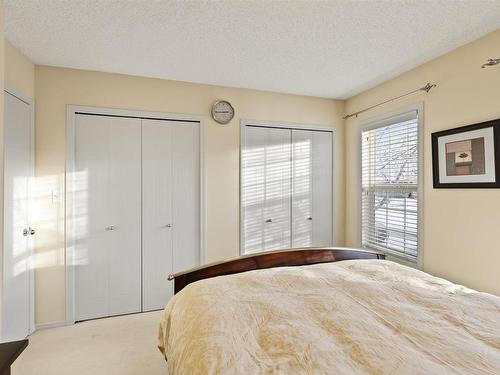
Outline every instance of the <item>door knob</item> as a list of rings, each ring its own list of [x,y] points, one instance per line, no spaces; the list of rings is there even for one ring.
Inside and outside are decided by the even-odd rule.
[[[36,232],[33,228],[29,227],[29,234],[31,235],[35,235]]]
[[[310,217],[307,217],[307,220],[312,220],[314,218]]]
[[[166,224],[165,227],[167,228],[171,228],[172,226],[172,224]]]
[[[268,219],[264,222],[268,223],[272,223],[272,219]]]
[[[28,236],[29,232],[28,228],[24,228],[22,233],[24,237],[25,236]]]
[[[107,231],[111,231],[115,230],[115,226],[113,225],[109,226],[104,229]]]

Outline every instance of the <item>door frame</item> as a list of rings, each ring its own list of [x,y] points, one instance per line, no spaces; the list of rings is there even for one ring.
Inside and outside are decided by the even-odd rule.
[[[30,108],[30,148],[31,152],[30,159],[30,174],[31,178],[28,181],[28,190],[29,194],[28,201],[28,223],[35,226],[33,222],[34,218],[33,211],[34,204],[33,193],[35,174],[35,107],[34,99],[25,95],[7,83],[4,86],[4,95],[9,94],[28,105]],[[30,237],[28,245],[28,255],[29,259],[28,263],[29,271],[28,270],[30,288],[29,289],[29,316],[30,314],[28,333],[30,335],[35,332],[36,328],[35,323],[35,296],[34,273],[34,268],[35,264],[34,257],[34,250],[35,246],[34,242],[34,238]],[[2,251],[4,247],[4,243],[2,240]],[[3,211],[4,219],[5,221],[5,214]],[[3,162],[5,163],[5,158]]]
[[[335,243],[335,230],[337,222],[335,211],[336,206],[335,203],[335,175],[336,171],[335,162],[335,151],[336,129],[331,125],[324,125],[301,123],[272,121],[245,119],[240,119],[240,136],[239,159],[239,255],[245,255],[243,248],[243,220],[242,197],[242,154],[245,143],[245,132],[246,126],[262,127],[267,128],[278,128],[294,130],[301,130],[318,131],[331,132],[332,136],[332,208],[332,247]]]
[[[124,117],[130,117],[142,119],[185,121],[199,123],[200,129],[199,150],[200,160],[199,164],[200,182],[200,215],[199,219],[200,229],[200,264],[206,263],[206,179],[205,148],[205,122],[202,116],[186,114],[108,108],[74,105],[67,105],[66,114],[66,142],[65,187],[64,191],[65,199],[65,258],[66,280],[66,325],[75,324],[75,274],[73,265],[74,255],[75,226],[71,224],[74,222],[74,208],[75,200],[69,192],[73,191],[75,184],[75,126],[76,114],[81,113],[109,116]],[[167,271],[164,278],[167,280]]]

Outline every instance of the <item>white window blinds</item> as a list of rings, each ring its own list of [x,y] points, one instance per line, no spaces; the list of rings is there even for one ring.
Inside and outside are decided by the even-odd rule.
[[[412,111],[370,126],[362,132],[362,246],[381,250],[416,262],[418,252],[418,228],[419,222],[418,197],[418,182],[419,170],[418,155],[419,150],[418,127],[418,111]]]

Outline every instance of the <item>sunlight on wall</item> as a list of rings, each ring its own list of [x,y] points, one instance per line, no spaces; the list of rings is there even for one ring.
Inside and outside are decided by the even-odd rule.
[[[57,233],[64,233],[64,210],[62,214],[55,208],[56,204],[62,197],[60,186],[64,186],[64,175],[35,176],[33,186],[33,206],[32,215],[37,231],[35,239],[37,249],[33,256],[32,267],[36,269],[58,266],[64,266],[65,262],[64,249],[64,243],[60,243],[56,241]]]

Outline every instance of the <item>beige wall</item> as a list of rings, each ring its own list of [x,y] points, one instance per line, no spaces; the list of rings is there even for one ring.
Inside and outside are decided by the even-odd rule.
[[[423,262],[425,271],[482,291],[500,294],[500,189],[432,189],[431,133],[442,130],[493,119],[500,118],[500,67],[481,69],[480,65],[490,58],[499,56],[500,34],[499,30],[478,40],[419,67],[379,86],[346,101],[346,112],[352,112],[422,86],[427,82],[435,82],[439,86],[427,94],[418,94],[382,107],[346,121],[346,225],[346,245],[359,246],[359,189],[360,121],[415,103],[424,102],[424,171],[423,244]]]
[[[23,96],[23,98],[34,99],[35,69],[34,64],[6,40],[5,41],[5,84],[7,89],[12,89],[17,93]]]
[[[66,107],[69,104],[202,115],[206,121],[205,147],[206,151],[207,239],[207,261],[239,255],[239,118],[324,125],[335,127],[335,184],[336,194],[335,207],[336,225],[334,229],[337,245],[344,245],[344,188],[343,107],[343,102],[333,100],[246,90],[77,70],[36,66],[36,161],[38,229],[36,252],[36,320],[37,324],[65,321],[64,223],[64,207],[63,203],[64,183]],[[209,115],[212,103],[217,99],[227,99],[235,106],[236,116],[228,126],[222,126],[212,121]]]
[[[2,318],[1,314],[2,308],[1,301],[3,300],[3,189],[4,153],[4,64],[4,21],[3,0],[0,0],[0,197],[2,197],[0,200],[0,323],[1,325]],[[0,325],[0,333],[2,328]]]

